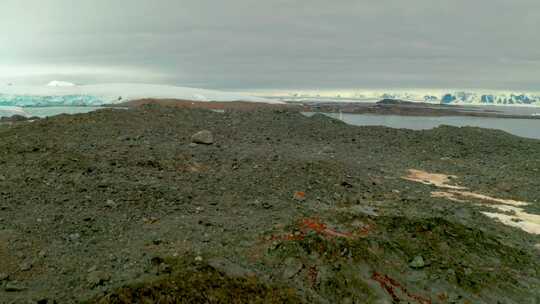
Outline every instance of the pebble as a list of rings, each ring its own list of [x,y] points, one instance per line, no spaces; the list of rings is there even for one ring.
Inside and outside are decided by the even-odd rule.
[[[111,279],[111,275],[108,273],[101,271],[93,271],[88,275],[87,280],[91,287],[95,287],[103,284]]]
[[[117,207],[117,205],[114,200],[107,200],[105,204],[106,207],[111,208],[113,209]]]
[[[26,261],[22,263],[21,263],[20,267],[19,267],[21,271],[27,271],[31,270],[33,265],[32,264],[30,261]]]
[[[195,256],[195,261],[198,262],[202,262],[203,260],[202,256],[197,256],[196,258]]]
[[[19,283],[15,281],[13,282],[9,282],[5,285],[4,290],[7,292],[17,292],[24,291],[26,288],[23,286],[19,285]]]
[[[90,268],[89,268],[87,272],[90,273],[91,273],[97,270],[97,266],[93,265],[95,266],[93,266]]]
[[[159,266],[159,272],[161,273],[165,273],[169,274],[172,273],[172,266],[166,263],[161,263]]]
[[[414,269],[420,269],[425,267],[426,265],[424,260],[422,256],[418,255],[420,256],[416,256],[409,264],[410,267]]]
[[[210,131],[204,130],[194,134],[192,137],[192,142],[197,144],[201,144],[210,145],[214,143],[214,140],[213,135]]]
[[[321,152],[325,154],[328,154],[335,153],[335,149],[333,147],[329,146],[326,146],[322,148]]]
[[[74,233],[69,235],[69,239],[72,241],[76,241],[80,239],[80,234],[78,233]]]

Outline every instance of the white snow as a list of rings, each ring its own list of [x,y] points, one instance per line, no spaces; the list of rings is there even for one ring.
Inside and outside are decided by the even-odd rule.
[[[97,97],[105,103],[118,103],[136,99],[149,98],[162,98],[204,101],[219,101],[223,102],[234,101],[243,101],[279,104],[284,102],[259,97],[255,97],[238,93],[183,87],[162,85],[125,83],[111,84],[87,85],[74,85],[70,83],[55,81],[46,86],[32,86],[0,85],[0,95],[15,96],[42,96],[46,97],[55,96],[90,96]]]
[[[62,81],[56,81],[56,80],[48,83],[47,86],[56,87],[71,87],[76,86],[76,84],[68,82]]]

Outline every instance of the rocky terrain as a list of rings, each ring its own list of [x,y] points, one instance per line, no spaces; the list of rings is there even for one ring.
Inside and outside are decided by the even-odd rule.
[[[335,113],[340,112],[345,113],[364,114],[387,115],[414,116],[428,116],[432,117],[449,116],[465,116],[482,117],[505,118],[534,119],[540,119],[540,116],[534,116],[530,114],[513,114],[505,112],[502,107],[501,110],[489,109],[483,106],[465,105],[435,104],[420,102],[414,102],[392,99],[384,99],[374,103],[350,102],[303,102],[303,111],[310,112],[330,112]]]
[[[214,111],[146,105],[129,109],[106,109],[87,114],[69,115],[0,125],[0,303],[433,303],[540,303],[540,231],[534,230],[540,226],[540,141],[516,137],[500,131],[469,128],[440,127],[429,131],[413,131],[376,127],[353,127],[319,114],[309,118],[288,108]]]

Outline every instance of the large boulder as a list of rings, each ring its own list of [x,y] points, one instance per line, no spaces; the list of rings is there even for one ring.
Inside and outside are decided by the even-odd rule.
[[[210,145],[214,143],[214,139],[213,135],[210,131],[206,130],[204,130],[194,134],[192,137],[192,142],[197,144],[201,144]]]

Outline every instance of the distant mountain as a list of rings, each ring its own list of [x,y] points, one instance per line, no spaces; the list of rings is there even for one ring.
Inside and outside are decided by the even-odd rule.
[[[353,101],[377,101],[384,100],[391,101],[424,102],[436,104],[448,104],[495,105],[525,105],[540,106],[540,93],[506,92],[465,91],[426,91],[369,91],[331,92],[317,92],[319,91],[296,93],[284,93],[280,96],[273,94],[272,98],[279,98],[283,100],[298,101]]]

